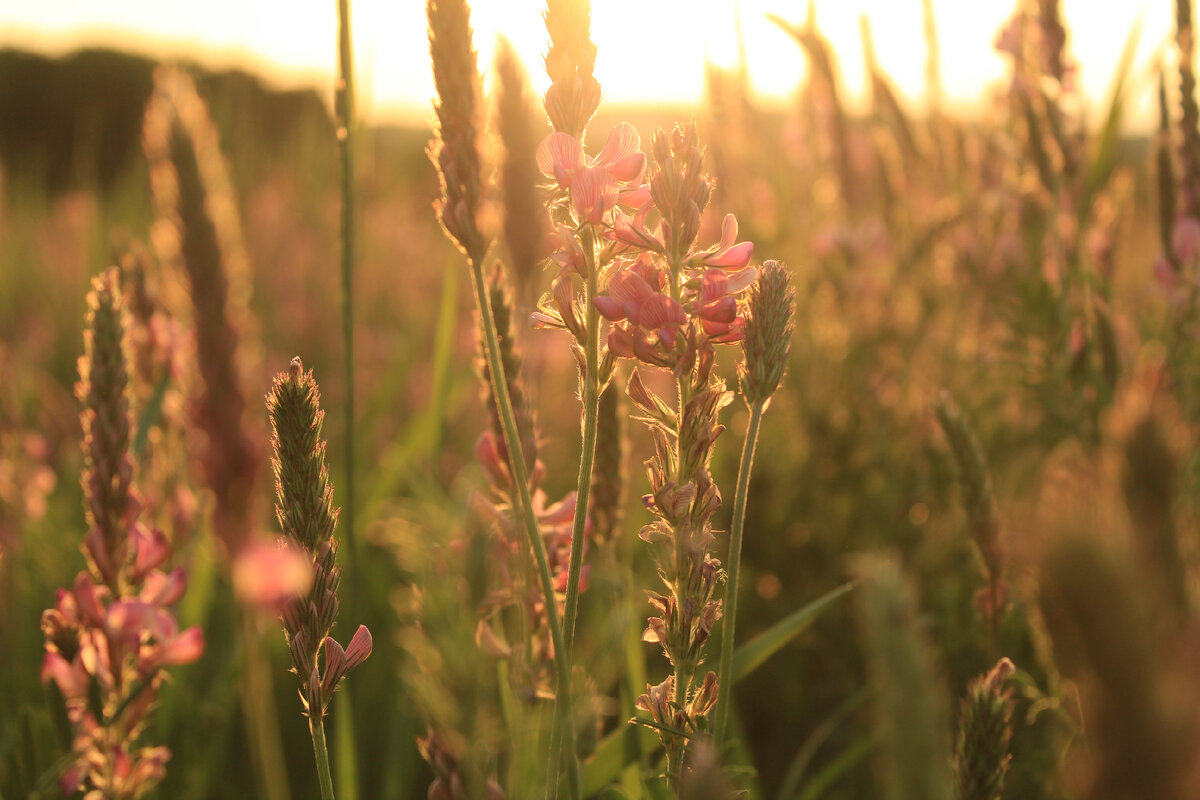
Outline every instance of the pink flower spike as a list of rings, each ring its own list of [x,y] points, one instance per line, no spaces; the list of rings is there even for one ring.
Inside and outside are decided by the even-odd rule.
[[[353,668],[365,661],[373,651],[373,637],[366,625],[360,625],[345,650],[347,669]]]
[[[542,173],[555,180],[563,190],[569,188],[575,174],[584,164],[585,159],[581,142],[570,135],[557,131],[546,136],[539,145],[536,156],[536,160]]]
[[[612,128],[595,162],[596,166],[602,166],[618,180],[625,183],[638,183],[645,171],[646,159],[645,154],[640,151],[640,137],[635,127],[627,122],[621,122]]]
[[[254,607],[278,609],[291,598],[305,594],[312,585],[313,573],[311,557],[298,547],[289,543],[271,544],[256,542],[246,546],[233,562],[232,573],[234,592],[241,602]]]
[[[163,644],[157,662],[159,666],[177,666],[189,664],[200,658],[204,650],[204,640],[202,630],[197,626],[192,626]]]

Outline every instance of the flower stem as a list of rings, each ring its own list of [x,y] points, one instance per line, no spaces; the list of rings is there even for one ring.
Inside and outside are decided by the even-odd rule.
[[[338,0],[338,54],[339,76],[336,93],[337,136],[341,170],[341,266],[344,366],[345,466],[344,497],[342,517],[342,533],[352,573],[356,552],[354,517],[354,454],[355,430],[354,417],[355,399],[353,329],[353,275],[355,260],[355,218],[356,212],[354,146],[354,88],[349,0]]]
[[[582,791],[581,775],[574,745],[573,715],[571,709],[571,685],[568,658],[557,609],[557,600],[546,552],[534,513],[521,441],[506,379],[494,317],[481,259],[472,258],[471,266],[475,295],[482,319],[488,365],[507,450],[509,466],[519,506],[517,512],[536,563],[545,602],[547,618],[554,645],[557,683],[557,724],[564,748],[568,754],[568,783],[571,799],[580,800]],[[561,754],[553,748],[550,758],[557,764]],[[557,783],[558,768],[551,769],[553,787]]]
[[[719,673],[721,685],[715,712],[714,737],[716,746],[719,752],[724,740],[732,698],[733,677],[732,672],[741,553],[748,489],[764,407],[761,401],[751,405],[751,415],[743,446],[738,474],[733,507],[733,516],[730,537],[724,614],[725,626],[722,638]]]
[[[313,709],[309,719],[309,725],[312,738],[322,800],[334,800],[334,792],[325,737],[322,717],[318,710]]]
[[[563,630],[569,665],[578,610],[579,585],[584,545],[584,537],[587,521],[598,424],[600,343],[599,338],[599,313],[594,301],[598,291],[598,267],[595,251],[594,234],[589,224],[581,230],[583,249],[588,262],[585,295],[587,339],[585,343],[585,374],[583,378],[583,419],[581,452],[576,494],[576,508],[573,524],[563,623]]]

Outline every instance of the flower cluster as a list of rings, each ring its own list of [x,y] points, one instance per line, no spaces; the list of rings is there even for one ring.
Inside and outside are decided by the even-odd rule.
[[[559,198],[554,212],[560,245],[551,257],[561,271],[532,320],[536,326],[568,329],[582,348],[587,340],[582,307],[570,281],[574,274],[586,280],[593,271],[598,282],[594,306],[611,325],[601,378],[611,374],[612,358],[625,357],[673,370],[710,349],[708,345],[739,342],[745,323],[737,297],[753,283],[757,272],[749,267],[754,243],[738,240],[738,222],[732,213],[724,218],[719,242],[703,249],[696,245],[702,213],[708,202],[712,185],[701,172],[702,156],[694,126],[678,127],[670,136],[660,131],[654,142],[655,163],[649,182],[643,182],[648,168],[635,127],[622,123],[613,128],[596,158],[587,158],[579,140],[561,132],[550,133],[538,149],[538,164]],[[681,335],[693,328],[694,336]]]
[[[539,151],[539,165],[559,198],[552,215],[558,223],[561,246],[553,257],[561,272],[533,320],[535,325],[568,329],[581,350],[593,345],[583,317],[594,309],[610,324],[601,358],[600,380],[606,383],[620,357],[669,370],[678,383],[678,405],[669,404],[650,391],[635,369],[626,390],[649,426],[656,453],[647,464],[651,490],[643,500],[656,519],[642,529],[640,537],[652,545],[665,592],[650,594],[655,611],[642,638],[661,645],[675,672],[640,698],[636,706],[658,724],[681,734],[659,728],[668,754],[668,773],[678,781],[687,737],[706,730],[705,720],[718,698],[717,676],[710,671],[694,686],[706,643],[723,609],[717,590],[724,574],[709,551],[714,539],[711,520],[722,500],[708,470],[712,447],[723,429],[717,417],[734,396],[714,372],[716,345],[741,341],[746,327],[744,292],[755,282],[752,242],[738,240],[738,223],[732,214],[723,220],[719,242],[705,247],[698,242],[703,214],[711,195],[711,182],[703,170],[703,156],[693,124],[676,128],[670,135],[659,131],[652,147],[654,163],[648,167],[634,127],[623,123],[614,128],[596,158],[587,158],[578,140],[559,132],[548,135]],[[594,290],[580,300],[572,286],[576,275]]]
[[[129,452],[131,420],[128,398],[126,323],[117,270],[113,268],[96,279],[91,295],[86,346],[77,393],[84,402],[84,485],[89,531],[83,546],[89,569],[79,573],[70,589],[59,590],[55,607],[43,613],[42,624],[47,646],[42,666],[42,681],[53,681],[63,696],[74,735],[72,748],[75,759],[60,779],[63,791],[94,790],[109,798],[140,797],[162,778],[170,752],[166,747],[136,747],[165,676],[163,669],[196,661],[203,651],[203,634],[197,626],[181,631],[171,609],[187,589],[184,568],[163,571],[172,551],[165,535],[136,521],[141,506],[131,487],[134,464]]]

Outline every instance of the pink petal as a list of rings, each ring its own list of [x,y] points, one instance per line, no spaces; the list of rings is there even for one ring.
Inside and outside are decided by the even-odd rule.
[[[739,294],[750,287],[758,277],[758,270],[755,268],[749,268],[737,271],[724,272],[728,277],[728,282],[725,290],[730,294],[735,295]]]
[[[626,122],[621,122],[612,128],[594,164],[603,167],[623,182],[633,182],[639,180],[645,168],[645,156],[640,150],[640,136],[634,126]]]
[[[175,666],[188,664],[194,662],[203,654],[204,646],[203,632],[197,625],[187,629],[177,636],[164,643],[160,651],[158,662],[161,666]]]
[[[733,213],[727,213],[722,222],[722,232],[720,240],[720,247],[724,249],[728,248],[736,242],[739,227],[736,217]]]
[[[555,131],[543,139],[538,148],[536,158],[540,170],[548,177],[556,179],[562,188],[569,188],[570,178],[582,165],[584,160],[583,148],[578,140],[565,133]],[[567,180],[562,180],[565,174]]]
[[[655,294],[640,306],[636,320],[638,325],[647,329],[652,329],[676,325],[681,325],[687,323],[687,316],[683,309],[675,300],[662,294]]]
[[[538,516],[539,521],[548,526],[552,526],[573,523],[576,507],[576,494],[572,491],[560,501],[543,510]]]
[[[614,297],[606,295],[599,295],[594,298],[594,302],[601,315],[610,321],[616,322],[625,319],[627,315],[623,308],[621,303]]]
[[[708,269],[702,279],[699,294],[699,302],[701,306],[705,306],[728,294],[728,288],[729,279],[727,273],[719,269]]]
[[[649,184],[641,184],[639,185],[627,188],[621,190],[618,200],[619,204],[635,209],[650,209],[651,194]]]
[[[748,265],[753,255],[754,243],[746,241],[727,248],[707,257],[703,261],[707,266],[731,269],[742,269]]]
[[[81,571],[76,577],[73,587],[73,592],[81,621],[87,624],[94,625],[100,625],[104,618],[103,608],[100,603],[101,591],[94,583],[89,573]]]
[[[347,669],[353,668],[366,660],[373,651],[373,638],[368,628],[364,625],[360,625],[345,650]]]
[[[44,656],[40,674],[41,682],[46,683],[52,680],[56,683],[63,695],[69,698],[86,696],[88,692],[88,677],[81,664],[77,661],[73,663],[67,662],[60,654],[53,652],[47,652]]]
[[[611,329],[607,339],[608,349],[617,357],[633,358],[635,355],[633,347],[633,337],[631,331],[625,326],[618,325]]]
[[[737,302],[733,296],[725,296],[703,307],[699,315],[706,324],[706,332],[708,323],[721,323],[727,325],[733,322],[737,315]]]
[[[598,224],[602,221],[604,213],[615,206],[618,193],[618,181],[613,175],[603,169],[587,168],[577,173],[571,185],[571,200],[573,209],[582,221]]]
[[[182,597],[186,590],[187,583],[186,570],[182,567],[177,567],[169,575],[157,570],[153,570],[146,575],[139,597],[142,601],[162,606],[167,606],[176,603]]]
[[[145,632],[162,641],[175,635],[177,626],[172,615],[157,605],[137,600],[124,600],[114,603],[108,610],[105,627],[113,634],[134,639],[138,638]]]
[[[169,558],[171,551],[170,545],[165,534],[160,530],[148,531],[143,525],[136,525],[133,530],[131,536],[134,552],[134,572],[136,576],[144,575],[152,569],[159,566]]]

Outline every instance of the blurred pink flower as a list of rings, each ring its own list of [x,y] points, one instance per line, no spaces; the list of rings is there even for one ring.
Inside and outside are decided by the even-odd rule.
[[[313,579],[312,557],[296,545],[281,540],[272,544],[257,542],[247,545],[235,559],[232,569],[234,592],[240,601],[251,606],[279,610],[289,600],[310,591]]]

